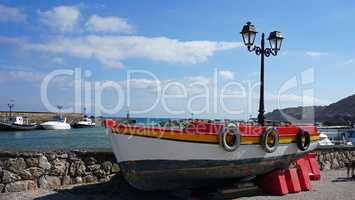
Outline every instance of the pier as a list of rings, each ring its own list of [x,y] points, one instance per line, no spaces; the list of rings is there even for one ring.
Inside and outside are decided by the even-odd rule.
[[[57,115],[57,113],[53,112],[38,112],[20,111],[12,111],[11,114],[13,116],[21,116],[27,118],[29,121],[29,123],[39,123],[50,120],[51,119]],[[83,114],[81,113],[65,113],[65,115],[68,119],[70,121],[76,121],[80,120],[83,116]],[[0,120],[4,120],[9,118],[10,114],[9,115],[9,111],[0,111]]]

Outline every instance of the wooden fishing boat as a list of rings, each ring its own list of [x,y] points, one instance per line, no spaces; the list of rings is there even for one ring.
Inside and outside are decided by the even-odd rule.
[[[19,116],[17,116],[7,121],[0,121],[0,131],[26,131],[33,130],[38,128],[38,125],[34,123],[32,124],[25,124],[24,121],[23,117]]]
[[[315,149],[318,145],[319,135],[315,126],[311,125],[296,126],[291,124],[286,124],[275,126],[263,126],[255,124],[241,123],[217,123],[194,120],[181,129],[124,124],[106,119],[105,124],[111,141],[113,150],[122,172],[126,181],[136,188],[144,190],[169,190],[181,188],[189,188],[214,185],[222,182],[261,175],[279,168],[288,168],[290,163],[307,153]]]

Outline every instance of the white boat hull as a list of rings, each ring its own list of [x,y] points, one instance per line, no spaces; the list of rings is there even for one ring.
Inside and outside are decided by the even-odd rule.
[[[229,152],[217,144],[213,144],[190,142],[177,141],[162,139],[111,133],[111,129],[107,129],[116,158],[120,164],[122,170],[126,180],[132,185],[137,188],[145,190],[168,190],[183,187],[192,187],[213,184],[230,179],[234,179],[264,174],[278,168],[286,168],[294,160],[313,150],[318,146],[318,142],[312,142],[308,150],[304,151],[299,150],[296,143],[280,144],[276,151],[268,154],[259,144],[245,145],[241,145],[235,152]]]
[[[66,130],[71,129],[71,128],[70,124],[63,122],[58,122],[52,121],[54,122],[46,122],[39,125],[44,129],[49,130]]]
[[[92,122],[80,121],[76,123],[74,123],[72,127],[75,128],[92,128],[96,126],[96,124]]]

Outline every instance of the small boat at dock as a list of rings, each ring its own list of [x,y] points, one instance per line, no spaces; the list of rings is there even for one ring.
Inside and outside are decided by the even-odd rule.
[[[47,130],[66,130],[71,129],[71,128],[70,124],[66,122],[66,118],[61,116],[57,116],[53,119],[55,120],[45,122],[40,124],[40,127]]]
[[[59,109],[59,113],[58,115],[54,117],[52,121],[48,121],[40,124],[40,126],[42,129],[51,130],[66,130],[71,129],[71,128],[70,124],[66,122],[66,117],[63,117],[63,113],[61,111],[63,107],[63,106],[58,105],[57,108]]]
[[[3,131],[26,131],[33,130],[38,128],[38,125],[35,123],[30,124],[24,122],[24,118],[21,116],[15,116],[17,117],[11,118],[7,121],[0,121],[0,130]]]
[[[12,117],[12,110],[15,105],[14,102],[14,100],[11,100],[7,105],[9,108],[9,117],[6,119],[2,121],[0,121],[0,131],[24,131],[33,130],[38,128],[38,125],[35,123],[29,123],[28,118],[22,117],[23,116],[18,116]],[[26,118],[26,123],[25,121]]]
[[[91,128],[95,127],[96,124],[95,123],[92,119],[86,116],[84,116],[84,118],[80,121],[77,122],[73,124],[72,125],[73,128]]]

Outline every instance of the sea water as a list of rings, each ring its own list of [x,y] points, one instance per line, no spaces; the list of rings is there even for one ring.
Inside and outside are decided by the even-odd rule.
[[[70,149],[85,150],[111,150],[111,144],[108,138],[104,127],[96,127],[94,128],[81,128],[66,130],[43,130],[21,131],[0,131],[0,150],[21,150],[25,151],[34,150],[66,150]],[[138,124],[156,124],[165,119],[156,118],[152,119],[144,118],[135,118]]]

